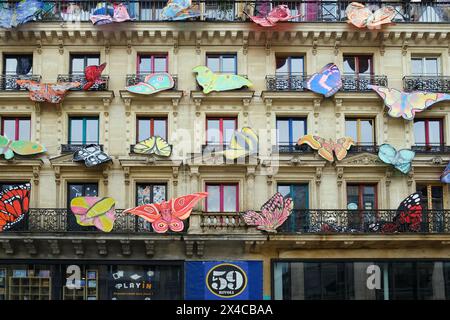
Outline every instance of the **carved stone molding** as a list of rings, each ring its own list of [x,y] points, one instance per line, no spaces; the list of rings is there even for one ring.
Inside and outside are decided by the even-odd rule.
[[[84,250],[84,245],[82,240],[73,240],[71,241],[76,255],[79,256],[80,256],[84,255],[85,251]]]
[[[124,181],[125,185],[129,185],[130,183],[130,167],[123,167],[124,173]]]
[[[265,241],[261,241],[249,240],[247,242],[246,240],[244,244],[245,248],[245,252],[248,253],[261,253],[261,247],[264,245]]]
[[[108,252],[106,240],[96,240],[98,254],[101,256],[107,256],[108,254]]]
[[[0,244],[1,243],[4,250],[7,255],[12,255],[14,254],[14,250],[12,246],[12,244],[10,240],[0,240]]]
[[[321,183],[322,173],[322,168],[318,167],[316,167],[315,178],[315,182],[318,187]]]
[[[59,255],[61,252],[58,240],[48,240],[48,242],[51,254],[54,255]]]
[[[149,257],[153,257],[155,252],[155,241],[151,240],[145,240],[145,254]]]
[[[120,240],[121,248],[121,252],[123,256],[127,256],[131,255],[131,245],[129,240]]]
[[[341,187],[343,182],[344,170],[344,168],[342,167],[337,167],[337,183],[338,187]]]

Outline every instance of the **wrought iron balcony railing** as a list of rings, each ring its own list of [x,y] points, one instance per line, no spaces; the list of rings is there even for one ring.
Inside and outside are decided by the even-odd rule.
[[[413,146],[410,148],[418,154],[450,154],[450,146],[444,145],[445,144],[431,145],[418,144]]]
[[[85,74],[70,74],[66,75],[58,75],[57,80],[59,82],[80,82],[81,84],[79,87],[73,88],[69,90],[75,91],[79,91],[83,90],[83,86],[87,83],[87,81],[84,75]],[[108,90],[108,88],[109,76],[105,75],[101,76],[102,83],[95,84],[88,90],[91,91],[104,91]]]
[[[433,75],[428,76],[424,75],[425,76],[407,76],[403,77],[403,85],[404,91],[426,91],[433,92],[450,93],[450,77],[446,76],[431,76]]]
[[[281,142],[280,142],[276,145],[272,146],[272,152],[275,153],[309,153],[313,152],[312,148],[309,146],[305,144],[300,145]]]
[[[266,86],[267,90],[272,91],[304,91],[305,87],[306,75],[304,74],[279,74],[275,75],[270,75],[266,76]]]
[[[396,14],[393,21],[397,23],[450,23],[449,1],[423,1],[413,2],[408,0],[386,1],[373,0],[363,2],[370,5],[372,11],[384,6],[390,5],[394,7]],[[345,9],[351,1],[339,1],[289,0],[291,1],[270,1],[270,7],[282,4],[288,5],[293,15],[301,14],[302,16],[292,20],[294,22],[342,22],[346,20]],[[212,21],[248,21],[249,19],[241,12],[245,11],[250,13],[262,3],[257,1],[231,0],[193,0],[193,3],[199,5],[201,16],[191,20]],[[89,21],[90,16],[101,1],[83,0],[60,1],[56,0],[43,0],[54,6],[52,11],[43,17],[46,21]],[[167,0],[124,0],[130,15],[137,21],[161,21],[161,11],[167,4]]]
[[[0,90],[5,91],[14,91],[25,90],[27,89],[23,89],[15,82],[18,80],[31,80],[35,81],[40,82],[42,76],[38,75],[19,75],[7,74],[5,75],[0,75]]]
[[[70,144],[62,144],[61,147],[61,153],[72,153],[76,152],[80,150],[88,145],[93,144],[97,144],[98,146],[98,142],[87,143],[85,144],[73,142]],[[99,145],[101,150],[103,151],[103,145]]]
[[[374,144],[358,144],[353,146],[347,151],[350,153],[378,153],[379,148],[380,147]]]
[[[135,85],[141,82],[144,82],[145,78],[148,74],[144,73],[140,74],[128,74],[126,77],[126,86],[130,86]],[[178,79],[177,75],[171,75],[174,81],[174,88],[173,86],[172,90],[177,90],[178,86]]]
[[[343,85],[341,90],[349,92],[362,92],[373,91],[367,87],[369,85],[374,85],[387,87],[388,83],[387,76],[381,75],[342,75],[342,83]]]

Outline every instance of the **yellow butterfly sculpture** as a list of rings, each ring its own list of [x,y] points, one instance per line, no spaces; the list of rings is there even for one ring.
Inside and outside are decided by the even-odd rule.
[[[139,154],[145,154],[149,155],[154,154],[158,156],[165,157],[170,157],[172,150],[172,146],[165,140],[159,136],[153,136],[136,144],[133,149],[133,152]]]
[[[351,137],[345,137],[335,140],[337,141],[330,140],[332,139],[327,140],[321,137],[308,134],[299,139],[297,143],[299,145],[305,144],[309,145],[312,149],[318,150],[318,154],[323,158],[330,162],[334,162],[334,157],[333,153],[335,154],[338,161],[344,159],[347,154],[347,152],[355,143]]]
[[[259,139],[257,135],[253,129],[249,127],[244,127],[239,131],[235,131],[231,139],[229,147],[223,151],[223,155],[224,155],[226,159],[234,160],[238,158],[247,156],[248,155],[256,153],[258,149],[258,145]]]

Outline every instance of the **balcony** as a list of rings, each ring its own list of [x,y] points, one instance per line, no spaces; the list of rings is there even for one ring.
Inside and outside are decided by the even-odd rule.
[[[98,142],[95,142],[83,144],[79,144],[75,142],[71,143],[73,144],[62,144],[61,147],[61,153],[74,153],[91,144],[97,144],[98,146]],[[103,151],[103,145],[99,145],[101,150]]]
[[[403,85],[404,91],[410,92],[411,91],[426,91],[431,92],[450,93],[450,77],[446,76],[433,76],[405,76],[403,79]]]
[[[395,7],[396,14],[393,20],[396,23],[446,23],[450,22],[449,2],[435,2],[427,1],[413,2],[405,0],[401,1],[387,1],[382,4]],[[296,22],[342,22],[346,21],[345,9],[350,1],[329,1],[291,0],[289,1],[272,1],[272,7],[282,4],[288,5],[293,15],[302,14],[302,16],[291,21]],[[240,0],[228,1],[193,0],[193,4],[199,4],[201,16],[191,20],[212,21],[247,21],[250,19],[240,12],[256,7],[257,1],[244,1]],[[54,5],[53,10],[43,18],[48,21],[88,21],[100,1],[85,0],[65,1],[46,1]],[[123,1],[127,6],[130,16],[141,22],[156,21],[161,21],[160,15],[162,10],[167,4],[166,0],[150,0],[140,1]],[[373,9],[380,8],[380,1],[368,1],[364,4],[370,4]]]
[[[348,153],[370,153],[377,154],[380,147],[374,144],[358,144],[353,146],[348,150]]]
[[[278,74],[276,75],[272,75],[266,76],[266,87],[268,91],[304,91],[305,87],[304,85],[307,78],[306,75],[302,74],[294,75],[296,74]]]
[[[342,75],[342,86],[341,91],[348,92],[369,92],[373,90],[369,88],[368,89],[368,85],[372,85],[388,87],[388,83],[387,76],[381,75]]]
[[[272,146],[272,152],[275,153],[309,153],[313,152],[313,149],[309,146],[305,144],[300,145],[281,142],[280,142],[276,145]]]
[[[12,91],[27,90],[22,88],[15,82],[18,80],[31,80],[35,81],[40,82],[42,76],[38,75],[21,75],[9,74],[7,75],[0,75],[0,90],[3,91]]]
[[[141,82],[144,82],[146,76],[150,74],[128,74],[126,77],[126,86],[129,86],[136,85]],[[174,81],[174,85],[172,89],[170,90],[177,90],[178,86],[178,79],[177,75],[171,75]]]
[[[78,87],[70,89],[72,91],[82,91],[84,86],[87,82],[86,78],[85,78],[84,74],[70,74],[66,75],[58,75],[57,80],[59,82],[79,82],[82,84]],[[106,76],[101,76],[101,80],[104,82],[99,84],[95,84],[88,90],[91,91],[107,91],[108,89],[109,76],[104,75]]]
[[[444,145],[442,144],[434,145],[416,144],[411,147],[412,150],[416,152],[416,154],[450,154],[450,146]]]

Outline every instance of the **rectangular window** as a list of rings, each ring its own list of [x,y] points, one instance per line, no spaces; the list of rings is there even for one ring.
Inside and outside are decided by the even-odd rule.
[[[307,122],[306,118],[281,118],[277,118],[276,122],[277,132],[277,145],[287,145],[291,146],[297,144],[298,139],[307,134]]]
[[[354,118],[345,118],[346,128],[346,136],[351,136],[357,145],[376,145],[375,136],[375,123],[374,119]]]
[[[237,129],[237,118],[207,118],[206,123],[206,129],[207,137],[206,144],[211,145],[227,145],[230,143],[233,132]]]
[[[236,54],[207,54],[206,59],[206,63],[208,67],[215,73],[237,74],[237,58]]]
[[[304,57],[302,56],[277,56],[276,59],[276,75],[302,75],[304,72]]]
[[[440,68],[439,57],[412,57],[411,60],[411,67],[412,75],[419,76],[439,76],[440,74]]]
[[[348,227],[359,230],[368,230],[368,226],[376,221],[375,212],[377,208],[377,186],[374,184],[347,184],[347,199],[348,219]]]
[[[167,54],[139,54],[138,57],[137,70],[137,74],[147,74],[163,72],[168,72],[168,61]]]
[[[99,121],[98,117],[70,117],[69,120],[69,144],[99,144]]]
[[[286,222],[279,228],[286,232],[296,232],[307,231],[309,228],[309,215],[307,210],[309,207],[309,188],[308,184],[277,184],[277,191],[281,193],[285,198],[292,198],[294,205],[294,209]]]
[[[11,140],[22,140],[29,141],[31,138],[31,119],[22,117],[20,118],[1,118],[1,135],[8,137]]]
[[[344,75],[352,75],[356,76],[365,75],[373,75],[373,67],[372,56],[366,55],[344,55],[343,60],[344,58]]]
[[[98,197],[98,183],[68,183],[67,204],[68,208],[67,221],[67,225],[68,231],[95,231],[99,230],[94,226],[90,227],[83,227],[78,224],[74,215],[71,211],[70,207],[70,203],[73,198],[80,197]]]
[[[32,75],[33,55],[31,54],[26,54],[16,55],[18,54],[11,55],[5,54],[3,60],[3,75]]]
[[[139,183],[136,187],[136,206],[147,204],[156,203],[160,203],[167,200],[167,188],[166,184],[158,183]]]
[[[438,146],[444,144],[443,133],[442,119],[414,119],[414,132],[415,144],[419,146]]]
[[[239,212],[239,189],[238,184],[206,184],[206,192],[208,192],[208,196],[206,202],[206,212]]]
[[[141,117],[137,119],[137,125],[136,142],[142,141],[147,139],[152,136],[159,136],[166,140],[167,140],[167,118],[153,118]]]
[[[96,65],[100,65],[100,54],[71,54],[70,57],[70,68],[69,73],[72,74],[80,74],[84,75],[84,71],[87,66]]]

